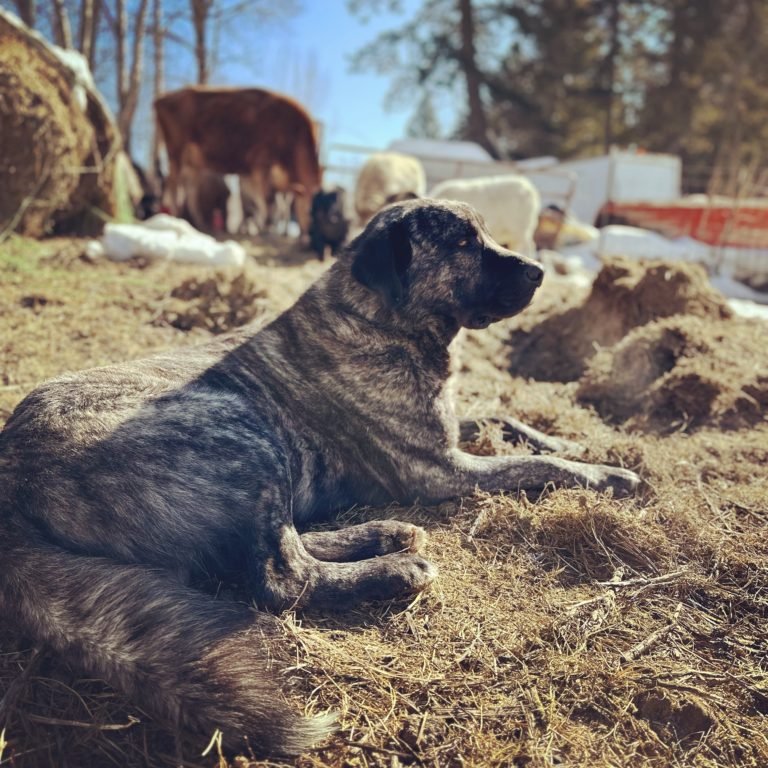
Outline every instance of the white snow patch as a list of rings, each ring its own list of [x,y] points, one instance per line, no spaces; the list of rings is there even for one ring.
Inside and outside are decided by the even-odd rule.
[[[733,307],[737,314],[753,317],[763,316],[761,305],[768,305],[768,293],[755,290],[733,277],[735,270],[744,271],[744,249],[719,247],[715,248],[688,237],[671,239],[644,229],[619,225],[609,225],[597,231],[597,236],[590,241],[562,248],[558,252],[569,266],[568,271],[579,272],[579,267],[595,274],[602,265],[602,258],[615,256],[699,263],[709,272],[711,284],[727,298],[736,302]],[[768,265],[768,253],[750,252],[754,259],[756,273],[760,271],[760,264]]]

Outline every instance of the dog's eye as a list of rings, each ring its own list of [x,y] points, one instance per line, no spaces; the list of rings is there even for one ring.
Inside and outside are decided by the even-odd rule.
[[[457,247],[462,249],[475,246],[479,243],[479,239],[473,235],[468,236],[464,237],[457,241]]]

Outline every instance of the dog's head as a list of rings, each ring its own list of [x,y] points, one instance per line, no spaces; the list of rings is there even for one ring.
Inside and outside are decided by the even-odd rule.
[[[517,314],[529,304],[543,277],[543,270],[535,261],[503,248],[494,242],[479,214],[467,204],[446,200],[419,199],[392,205],[378,213],[348,248],[353,277],[375,295],[391,311],[418,324],[429,317],[437,317],[456,327],[483,328],[496,321]]]

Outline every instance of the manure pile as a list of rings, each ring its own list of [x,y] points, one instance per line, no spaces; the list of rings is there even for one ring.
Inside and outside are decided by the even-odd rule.
[[[482,494],[433,507],[354,509],[328,526],[392,517],[418,522],[428,531],[427,555],[441,570],[435,585],[415,599],[329,614],[286,614],[282,620],[296,706],[309,713],[339,711],[340,732],[316,750],[286,765],[307,768],[429,766],[433,768],[542,768],[555,765],[591,768],[761,768],[768,765],[768,435],[766,421],[766,324],[735,319],[699,271],[688,266],[617,262],[607,266],[586,299],[564,281],[546,281],[539,301],[517,318],[469,335],[458,379],[460,415],[511,415],[583,446],[582,459],[628,465],[645,479],[638,497],[621,500],[583,490],[550,491],[540,498]],[[90,265],[78,259],[27,270],[28,251],[17,249],[14,262],[0,263],[0,421],[36,382],[61,371],[211,337],[213,329],[194,323],[190,332],[171,324],[171,311],[197,318],[210,307],[238,324],[246,312],[279,309],[324,267],[289,256],[257,254],[241,284],[233,273],[220,276],[172,265]],[[224,766],[266,765],[247,756],[218,756],[215,744],[205,757],[199,741],[175,737],[102,682],[90,680],[45,650],[37,651],[10,626],[0,625],[0,697],[6,696],[0,727],[0,765],[34,768]],[[509,444],[490,426],[469,449],[477,453],[522,453],[528,448]]]
[[[194,328],[202,328],[214,334],[218,334],[233,330],[252,321],[265,311],[264,303],[265,291],[257,288],[243,272],[231,277],[224,273],[218,273],[208,278],[192,277],[188,278],[171,290],[168,302],[159,315],[158,322],[164,323],[183,331],[188,331]]]

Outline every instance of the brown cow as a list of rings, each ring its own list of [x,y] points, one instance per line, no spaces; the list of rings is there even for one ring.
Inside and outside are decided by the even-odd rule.
[[[203,168],[222,174],[237,174],[248,177],[249,186],[257,198],[257,204],[263,207],[275,192],[294,192],[297,218],[302,234],[308,233],[312,195],[322,186],[316,131],[312,120],[304,108],[288,97],[259,88],[230,88],[195,86],[164,94],[154,104],[159,126],[163,136],[169,161],[166,200],[172,212],[180,211],[179,186],[186,190],[195,189]],[[187,195],[191,213],[196,218],[194,195]]]

